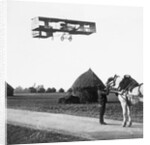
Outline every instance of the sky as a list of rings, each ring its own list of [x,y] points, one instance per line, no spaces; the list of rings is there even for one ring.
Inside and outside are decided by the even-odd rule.
[[[54,3],[36,2],[10,1],[8,4],[7,43],[7,82],[14,87],[21,86],[25,88],[35,85],[44,85],[46,89],[48,87],[63,88],[66,90],[71,87],[74,82],[79,76],[90,68],[94,71],[97,76],[105,83],[107,79],[115,74],[122,76],[126,74],[129,74],[140,83],[143,82],[143,9],[139,7],[112,6],[67,4]],[[50,38],[42,39],[33,38],[31,30],[31,19],[38,16],[77,20],[96,22],[96,33],[87,36],[85,35],[73,35],[73,39],[70,43],[68,40],[61,41],[59,36],[54,37],[54,41]]]

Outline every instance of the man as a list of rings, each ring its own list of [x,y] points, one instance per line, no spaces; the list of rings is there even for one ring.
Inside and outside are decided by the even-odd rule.
[[[98,97],[99,107],[100,111],[99,122],[101,125],[106,125],[106,123],[104,121],[104,115],[106,106],[107,98],[108,93],[109,93],[107,88],[106,88],[103,90],[102,91],[98,85],[97,90]]]

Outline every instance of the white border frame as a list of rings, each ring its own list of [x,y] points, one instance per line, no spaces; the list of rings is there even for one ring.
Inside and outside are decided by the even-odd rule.
[[[45,2],[65,3],[90,4],[108,5],[115,6],[130,6],[143,7],[144,9],[143,19],[144,23],[143,28],[143,48],[144,62],[143,67],[144,77],[144,92],[145,96],[144,101],[144,139],[126,140],[115,140],[105,141],[85,142],[76,142],[74,143],[83,144],[99,144],[99,143],[108,145],[113,143],[116,145],[124,144],[128,144],[128,143],[133,145],[136,144],[136,145],[147,144],[149,141],[149,133],[147,129],[149,128],[150,118],[148,117],[149,113],[149,98],[150,100],[149,92],[149,88],[148,86],[150,78],[149,79],[150,73],[150,69],[148,69],[149,65],[147,64],[150,62],[149,58],[149,53],[150,45],[149,40],[150,42],[150,22],[149,18],[150,10],[150,4],[149,0],[17,0],[20,1],[26,1]],[[2,14],[5,19],[1,18],[0,17],[0,21],[2,19],[4,20],[2,22],[6,24],[3,31],[5,32],[1,40],[1,37],[0,40],[2,42],[2,46],[0,46],[1,47],[3,47],[3,43],[5,47],[6,48],[0,48],[0,53],[2,57],[0,59],[0,69],[1,80],[0,83],[0,130],[1,128],[0,135],[0,144],[4,142],[5,138],[4,134],[5,128],[4,126],[5,122],[5,114],[6,116],[5,109],[5,100],[4,81],[6,77],[6,65],[5,61],[6,55],[7,42],[6,44],[7,39],[5,27],[7,27],[7,5],[6,7],[7,2],[3,0],[0,1],[1,2],[3,2],[3,10],[2,8],[3,13]],[[63,144],[67,144],[65,143],[60,143]],[[1,25],[0,28],[1,30]],[[73,143],[68,143],[71,144]]]

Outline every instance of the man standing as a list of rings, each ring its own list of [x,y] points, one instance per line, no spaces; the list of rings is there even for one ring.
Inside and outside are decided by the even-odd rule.
[[[107,88],[106,88],[103,90],[102,91],[98,85],[97,91],[98,97],[98,99],[100,112],[99,119],[99,123],[102,125],[106,125],[106,123],[104,121],[104,115],[106,106],[107,98],[108,93],[109,93]]]

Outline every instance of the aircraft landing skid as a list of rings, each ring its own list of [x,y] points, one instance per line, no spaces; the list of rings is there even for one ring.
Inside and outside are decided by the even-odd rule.
[[[60,40],[61,38],[61,41],[64,41],[65,39],[69,39],[67,40],[72,41],[72,35],[68,34],[69,33],[65,33],[61,36]]]

